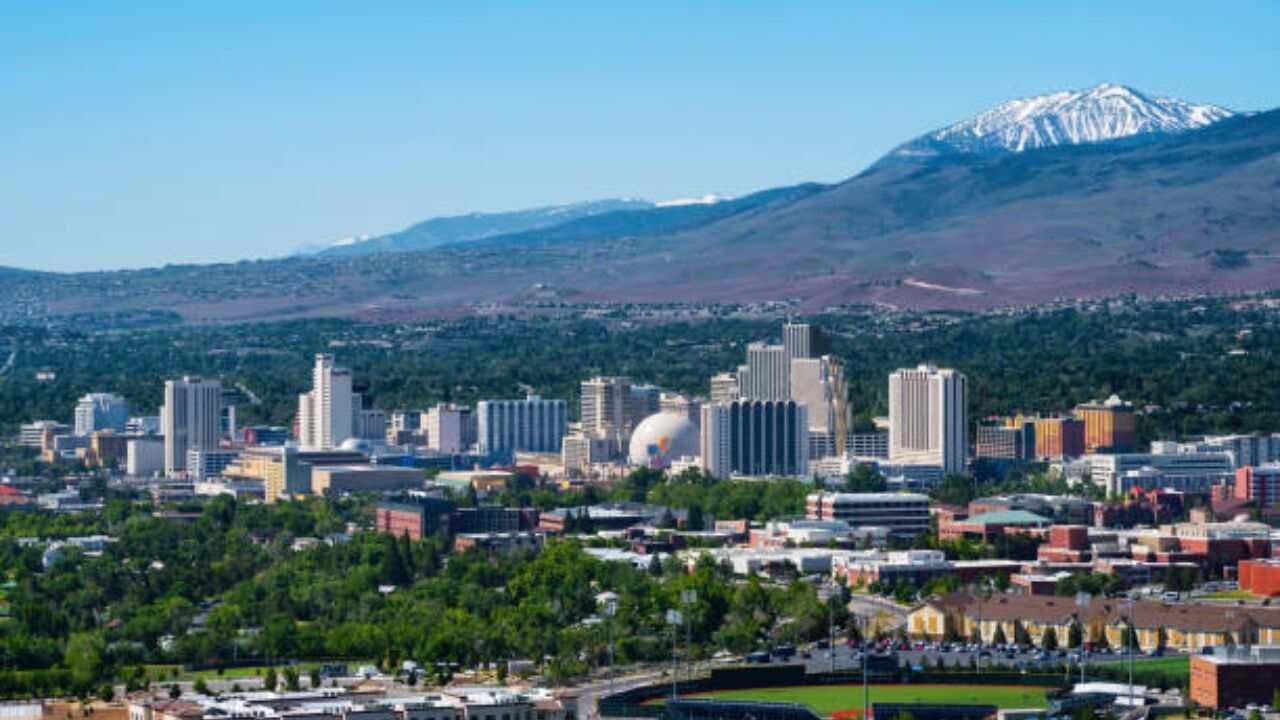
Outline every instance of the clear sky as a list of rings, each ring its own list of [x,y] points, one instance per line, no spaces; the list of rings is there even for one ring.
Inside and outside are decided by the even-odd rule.
[[[613,196],[668,199],[716,192],[734,194],[807,180],[834,181],[853,174],[898,142],[1017,97],[1108,82],[1243,110],[1280,106],[1280,2],[827,2],[478,2],[88,2],[7,2],[0,11],[0,265],[62,270],[129,267],[271,256],[349,236],[385,233],[434,215],[508,209]]]

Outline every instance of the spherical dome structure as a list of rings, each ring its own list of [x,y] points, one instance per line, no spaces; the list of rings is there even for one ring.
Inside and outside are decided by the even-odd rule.
[[[354,451],[369,454],[371,450],[371,445],[367,440],[355,437],[346,439],[342,442],[339,449],[345,451]]]
[[[657,413],[643,420],[636,428],[631,437],[629,447],[629,460],[632,465],[663,469],[669,467],[672,461],[683,456],[696,456],[699,452],[699,434],[697,426],[685,415],[674,413]]]

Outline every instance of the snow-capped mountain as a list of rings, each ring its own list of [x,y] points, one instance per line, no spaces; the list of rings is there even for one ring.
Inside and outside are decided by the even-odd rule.
[[[1046,147],[1092,143],[1128,138],[1165,135],[1204,127],[1236,114],[1220,106],[1192,103],[1175,98],[1153,97],[1121,85],[1102,84],[1090,89],[1062,92],[1010,101],[970,119],[922,136],[897,147],[881,161],[909,161],[956,153],[1019,152]]]

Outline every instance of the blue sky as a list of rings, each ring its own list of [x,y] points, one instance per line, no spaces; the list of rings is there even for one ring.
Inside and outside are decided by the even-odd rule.
[[[0,265],[64,271],[277,256],[300,246],[391,231],[432,215],[515,208],[613,196],[667,199],[717,192],[733,194],[806,180],[833,181],[852,175],[898,142],[1016,97],[1110,82],[1242,110],[1280,106],[1280,2],[1213,3],[707,2],[370,3],[147,3],[4,3],[0,16]]]

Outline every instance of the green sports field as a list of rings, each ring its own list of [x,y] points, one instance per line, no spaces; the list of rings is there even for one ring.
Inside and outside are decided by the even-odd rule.
[[[941,703],[994,705],[1000,708],[1042,708],[1047,706],[1046,693],[1050,688],[1022,686],[923,685],[871,685],[870,690],[871,702],[929,704]],[[700,694],[696,697],[738,700],[755,700],[797,703],[807,705],[820,715],[827,716],[842,710],[860,710],[863,702],[863,689],[861,685],[841,685],[837,686],[804,686],[718,691]]]

